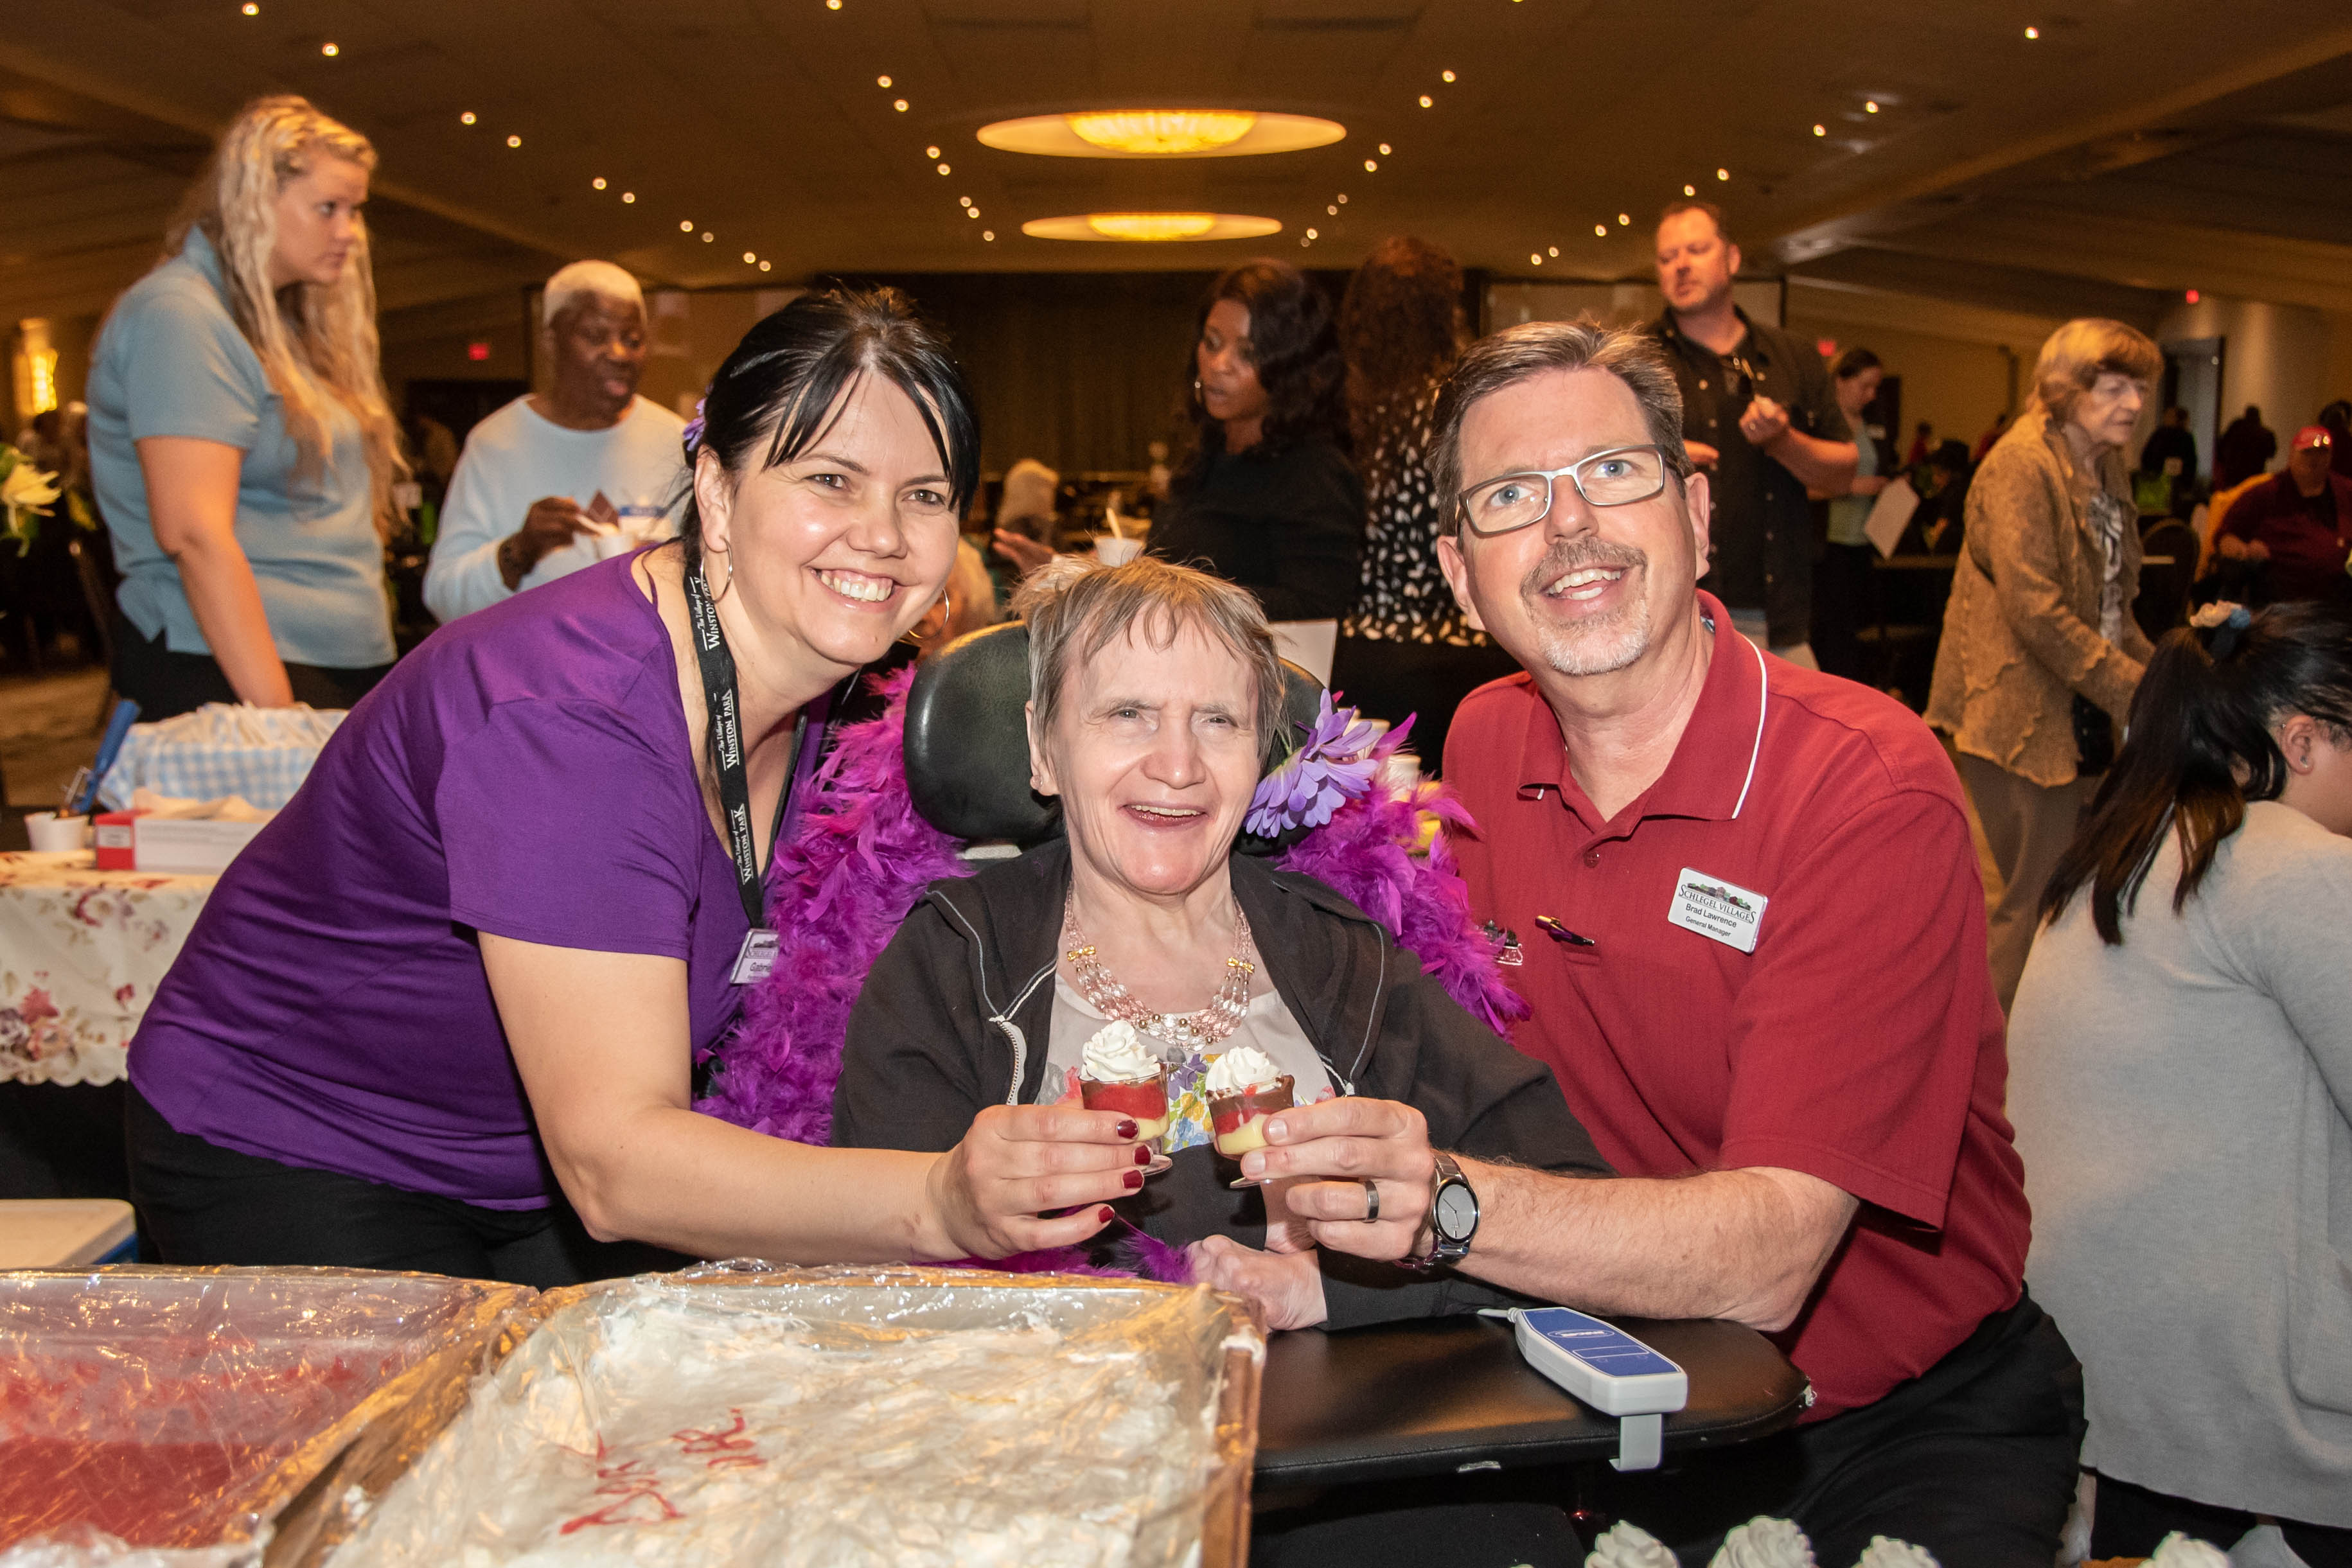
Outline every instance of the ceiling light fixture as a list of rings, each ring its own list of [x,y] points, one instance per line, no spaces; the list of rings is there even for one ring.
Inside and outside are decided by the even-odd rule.
[[[1864,108],[1866,113],[1874,114],[1880,112],[1881,106],[1876,99],[1869,99],[1864,102]]]
[[[764,259],[758,262],[758,269],[762,272],[772,271],[772,263]]]
[[[1426,110],[1433,107],[1433,99],[1432,96],[1427,94],[1421,94],[1418,99],[1419,106]]]
[[[1816,122],[1811,128],[1812,134],[1817,137],[1825,137],[1826,133],[1825,125]]]
[[[980,209],[974,206],[965,209],[969,218],[976,219],[981,216]]]
[[[842,9],[843,0],[824,0],[827,10],[838,11]]]
[[[460,112],[459,119],[462,125],[471,126],[477,123],[478,116],[474,111],[468,110]]]
[[[604,178],[600,176],[592,179],[592,186],[594,190],[602,191],[607,188],[608,181]]]
[[[1532,265],[1540,266],[1544,258],[1540,253],[1530,253],[1529,260]]]
[[[901,98],[894,100],[893,105],[894,110],[901,113],[908,112],[909,109],[909,103],[908,99]]]
[[[1716,172],[1716,177],[1720,182],[1727,182],[1730,177],[1729,171],[1726,168],[1719,168]]]
[[[982,234],[982,237],[984,241],[992,242],[995,237],[993,230],[984,230]]]
[[[877,82],[878,87],[885,89],[891,88],[893,84],[893,78],[887,75],[877,76]]]
[[[2038,40],[2041,35],[2038,26],[2029,26],[2024,28],[2024,37],[2030,40]]]
[[[1168,158],[1241,156],[1299,151],[1339,141],[1347,129],[1335,121],[1307,116],[1231,109],[1139,107],[1081,110],[999,121],[982,127],[976,134],[982,143],[998,150],[1038,155],[1103,158]]]
[[[1556,245],[1547,247],[1549,256],[1556,258],[1559,254],[1559,248]]]
[[[925,153],[926,158],[934,161],[940,158],[941,151],[937,145],[926,147]]]
[[[1696,185],[1686,183],[1683,187],[1683,194],[1686,197],[1696,197]]]
[[[937,172],[942,176],[949,176],[951,172],[951,165],[942,161],[937,166]]]
[[[1283,226],[1278,220],[1251,215],[1202,212],[1129,212],[1097,213],[1029,220],[1021,228],[1029,236],[1048,239],[1149,243],[1260,237],[1280,232]]]
[[[701,241],[707,244],[714,242],[715,236],[710,231],[703,231],[699,236]]]
[[[510,149],[519,149],[522,143],[522,140],[519,134],[509,134],[506,139],[506,144]]]
[[[1327,215],[1336,216],[1339,208],[1335,204],[1327,204]]]
[[[624,192],[620,199],[625,204],[634,204],[636,199],[634,192]]]
[[[338,45],[332,42],[326,42],[321,45],[320,49],[322,56],[332,57],[338,56],[340,52]]]
[[[1622,212],[1617,215],[1617,221],[1620,226],[1629,226],[1631,222],[1630,214]]]
[[[246,4],[241,7],[243,15],[249,16],[257,16],[259,13],[259,5],[253,0],[247,0]]]
[[[755,263],[757,259],[755,253],[747,251],[742,256],[743,262],[748,265]]]
[[[1442,80],[1446,83],[1451,84],[1457,80],[1456,73],[1451,69],[1446,69],[1442,72]]]
[[[1378,165],[1375,160],[1366,159],[1363,165],[1366,173],[1377,172]]]
[[[1309,240],[1319,238],[1319,233],[1316,228],[1310,227],[1305,231],[1306,237]]]
[[[1384,157],[1391,155],[1392,151],[1391,144],[1384,141],[1379,144],[1378,150],[1380,154]]]
[[[679,222],[680,232],[690,233],[694,231],[695,226],[691,220]]]
[[[969,209],[972,204],[970,196],[959,196],[959,205]]]
[[[1594,231],[1597,236],[1605,237],[1609,232],[1606,224],[1596,224]]]
[[[1336,201],[1339,205],[1344,205],[1348,203],[1349,199],[1348,195],[1343,193],[1336,194]]]

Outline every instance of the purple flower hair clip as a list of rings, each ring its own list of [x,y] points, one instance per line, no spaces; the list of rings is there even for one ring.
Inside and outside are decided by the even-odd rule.
[[[698,451],[704,433],[706,423],[704,412],[707,397],[698,400],[695,416],[685,425],[682,436],[684,449],[690,461]]]
[[[1352,707],[1335,707],[1328,688],[1321,695],[1316,721],[1297,726],[1306,737],[1287,758],[1263,779],[1255,793],[1244,825],[1252,835],[1269,840],[1294,827],[1323,827],[1346,802],[1367,796],[1387,758],[1401,746],[1412,728],[1412,717],[1382,736]]]

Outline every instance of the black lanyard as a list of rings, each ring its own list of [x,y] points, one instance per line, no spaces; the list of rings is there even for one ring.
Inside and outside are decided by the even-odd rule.
[[[755,932],[766,927],[763,881],[753,835],[735,667],[705,575],[698,551],[688,562],[684,581],[708,712],[709,743],[716,758],[719,795],[741,903],[751,926]],[[771,861],[792,825],[791,809],[803,775],[810,769],[834,694],[828,693],[805,705],[795,725],[791,769],[778,800],[771,843]],[[818,719],[814,728],[809,722],[812,709]]]

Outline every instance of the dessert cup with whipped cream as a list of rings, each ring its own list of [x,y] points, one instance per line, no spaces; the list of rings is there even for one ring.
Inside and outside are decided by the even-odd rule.
[[[1128,1022],[1115,1019],[1087,1040],[1077,1078],[1086,1109],[1117,1111],[1131,1118],[1137,1124],[1137,1138],[1159,1152],[1159,1143],[1170,1126],[1166,1065],[1151,1052],[1139,1033]]]
[[[1232,1159],[1266,1145],[1264,1123],[1274,1113],[1293,1105],[1294,1078],[1280,1072],[1272,1059],[1250,1045],[1241,1044],[1227,1051],[1208,1064],[1203,1082],[1217,1152]]]

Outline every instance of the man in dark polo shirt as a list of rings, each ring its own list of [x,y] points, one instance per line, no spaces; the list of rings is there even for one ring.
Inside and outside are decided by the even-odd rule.
[[[1957,775],[1920,720],[1879,693],[1769,657],[1734,633],[1720,600],[1695,588],[1708,540],[1709,484],[1685,457],[1674,378],[1644,334],[1542,322],[1497,333],[1467,350],[1440,400],[1432,462],[1440,494],[1460,498],[1438,554],[1458,600],[1526,671],[1475,692],[1455,715],[1444,776],[1479,826],[1450,836],[1476,913],[1516,932],[1525,961],[1506,972],[1534,1008],[1516,1043],[1549,1065],[1619,1177],[1584,1181],[1433,1153],[1410,1108],[1346,1097],[1278,1113],[1245,1176],[1307,1178],[1277,1190],[1318,1246],[1372,1258],[1430,1258],[1497,1285],[1591,1310],[1664,1318],[1727,1317],[1770,1333],[1811,1380],[1818,1400],[1794,1431],[1612,1485],[1612,1507],[1703,1563],[1717,1532],[1759,1512],[1794,1518],[1824,1563],[1852,1563],[1879,1532],[1924,1545],[1946,1568],[2049,1568],[2073,1492],[2083,1422],[2079,1367],[2053,1323],[2021,1291],[2030,1218],[2003,1104],[2003,1019],[1989,985],[1983,897]],[[1220,1250],[1214,1277],[1268,1299],[1276,1322],[1315,1322],[1318,1303],[1283,1289],[1311,1271]],[[1475,1228],[1459,1237],[1464,1203],[1457,1182],[1475,1197]]]
[[[2263,584],[2270,601],[2352,601],[2352,577],[2347,577],[2347,557],[2352,557],[2352,482],[2331,471],[2334,437],[2325,426],[2312,425],[2301,429],[2292,442],[2286,469],[2237,498],[2224,515],[2213,542],[2222,559],[2263,565]]]
[[[1813,347],[1774,327],[1754,323],[1733,301],[1733,283],[1742,257],[1727,235],[1721,209],[1706,201],[1678,200],[1665,207],[1655,235],[1655,266],[1667,308],[1652,327],[1681,390],[1684,440],[1691,460],[1709,474],[1714,507],[1712,563],[1703,583],[1727,605],[1738,631],[1795,663],[1817,668],[1809,643],[1814,532],[1807,490],[1843,495],[1856,470],[1858,453],[1821,357]]]

